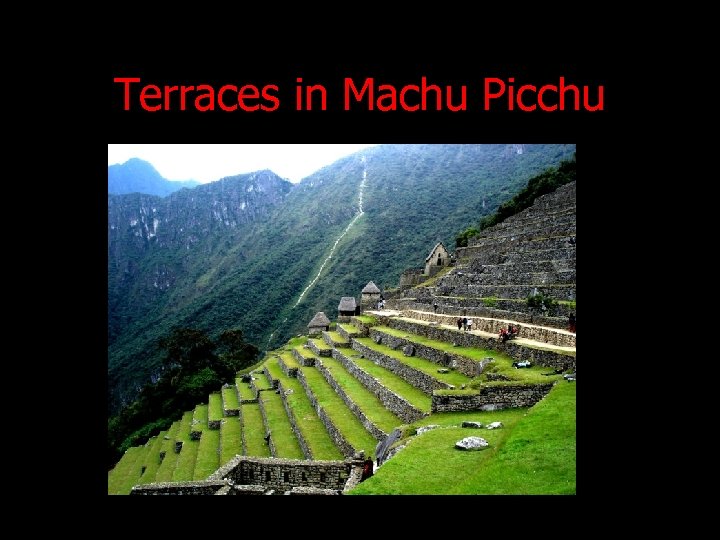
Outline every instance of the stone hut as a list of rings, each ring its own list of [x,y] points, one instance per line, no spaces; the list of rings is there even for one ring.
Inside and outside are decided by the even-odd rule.
[[[327,316],[322,312],[318,312],[308,324],[309,334],[319,334],[323,331],[329,330],[329,326],[331,322]]]
[[[373,281],[371,281],[361,290],[361,305],[362,311],[369,309],[376,309],[377,304],[380,299],[381,293],[380,289],[375,285]]]
[[[351,316],[358,315],[360,314],[360,309],[356,302],[356,299],[353,297],[342,297],[339,304],[338,309],[338,322],[349,322]]]
[[[425,266],[424,275],[431,277],[444,267],[449,265],[450,261],[450,254],[445,247],[442,242],[438,242],[433,248],[425,260]]]

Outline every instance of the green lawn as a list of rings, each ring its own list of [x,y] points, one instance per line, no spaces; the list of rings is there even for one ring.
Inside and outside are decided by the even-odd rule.
[[[161,431],[152,441],[152,445],[147,454],[144,465],[146,466],[146,470],[139,479],[138,484],[145,484],[155,482],[155,476],[161,463],[160,456],[160,451],[165,441],[164,438],[168,431]]]
[[[265,411],[268,427],[271,432],[272,441],[275,447],[276,457],[280,458],[297,459],[304,459],[303,453],[296,437],[293,431],[282,402],[280,395],[270,392],[264,392],[260,395]]]
[[[253,374],[253,385],[259,390],[271,389],[271,385],[268,380],[264,373],[259,371]]]
[[[423,412],[430,412],[431,408],[431,397],[408,383],[401,377],[365,358],[353,357],[350,359],[359,367],[372,376],[379,380],[382,385],[402,397],[412,405]]]
[[[357,450],[365,450],[366,455],[373,453],[377,442],[364,427],[359,420],[349,409],[320,373],[313,367],[300,367],[315,397],[335,426],[350,444]]]
[[[220,432],[222,453],[220,457],[220,466],[224,465],[237,454],[243,455],[242,444],[242,424],[239,417],[227,417],[221,424]]]
[[[297,360],[292,353],[287,351],[283,351],[280,355],[282,359],[284,364],[289,368],[298,368],[299,364]]]
[[[440,428],[407,439],[408,446],[378,469],[375,475],[358,486],[351,494],[546,494],[575,493],[575,383],[558,382],[547,397],[530,409],[511,409],[491,412],[439,413],[423,419],[412,425],[440,424]],[[470,435],[482,436],[491,446],[483,451],[467,452],[454,449],[454,442]],[[472,420],[484,422],[501,421],[505,427],[496,430],[460,428],[462,420]]]
[[[323,365],[329,370],[334,379],[343,389],[353,402],[359,406],[367,417],[379,428],[388,434],[396,427],[404,423],[395,415],[387,410],[377,397],[348,372],[339,361],[333,358],[324,358],[322,361]]]
[[[202,432],[208,429],[208,404],[200,404],[195,407],[193,414],[193,422],[191,427],[193,431],[198,431]]]
[[[241,412],[243,420],[243,429],[246,445],[247,456],[270,457],[270,451],[268,446],[264,439],[265,431],[258,403],[246,403],[241,405],[242,409]]]
[[[165,457],[158,468],[155,478],[155,482],[164,482],[171,481],[176,464],[178,455],[174,451],[175,441],[182,422],[180,419],[172,424],[167,433],[169,440],[164,440],[160,449],[162,451],[166,452]]]
[[[239,403],[236,390],[234,387],[226,387],[222,389],[223,407],[228,410],[235,409],[239,409]]]
[[[301,354],[304,358],[313,358],[316,356],[315,355],[311,350],[307,349],[302,346],[297,346],[293,348]]]
[[[176,436],[176,440],[184,441],[181,451],[178,455],[176,466],[172,476],[172,481],[189,481],[193,479],[193,475],[199,442],[190,439],[190,427],[193,413],[190,411],[186,411],[183,416],[180,428]]]
[[[276,361],[271,359],[266,364],[272,375],[280,381],[285,391],[290,391],[285,398],[296,419],[301,433],[315,460],[342,460],[343,456],[329,435],[325,427],[312,406],[300,382],[295,378],[288,378],[280,369]]]
[[[198,445],[196,460],[193,472],[193,480],[203,480],[217,469],[220,465],[219,447],[220,441],[220,430],[211,430],[209,429],[204,431]]]
[[[378,320],[371,316],[359,315],[360,316],[355,316],[356,319],[365,324],[368,325],[376,324]]]
[[[208,421],[220,421],[223,417],[223,408],[222,397],[219,392],[215,392],[209,395],[208,408]]]
[[[320,350],[330,350],[333,348],[330,346],[321,339],[319,338],[313,338],[308,341],[310,341]]]
[[[356,334],[360,334],[360,330],[355,326],[351,324],[347,323],[339,323],[338,326],[342,328],[344,330],[350,335]]]
[[[250,383],[242,382],[241,378],[237,377],[236,380],[236,387],[240,394],[240,398],[243,400],[251,400],[255,398],[255,394],[254,390],[250,387]]]
[[[373,350],[383,354],[419,371],[426,374],[439,381],[454,385],[459,388],[463,384],[468,384],[472,379],[454,370],[450,369],[448,373],[438,373],[438,369],[444,367],[429,360],[418,357],[411,357],[405,356],[402,350],[394,350],[385,345],[376,343],[370,338],[355,338],[357,342]]]

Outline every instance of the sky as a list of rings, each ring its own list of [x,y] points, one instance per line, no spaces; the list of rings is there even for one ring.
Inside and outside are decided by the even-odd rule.
[[[224,177],[267,169],[295,183],[321,168],[345,156],[374,145],[368,144],[108,144],[108,165],[121,164],[134,157],[150,162],[163,177],[169,180],[196,180],[204,184]]]

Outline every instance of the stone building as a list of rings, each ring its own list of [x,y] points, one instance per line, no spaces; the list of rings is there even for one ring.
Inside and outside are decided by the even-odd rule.
[[[373,281],[371,281],[361,290],[361,307],[362,311],[369,309],[376,309],[378,303],[380,299],[381,293],[380,289],[375,285]]]
[[[338,309],[338,322],[349,322],[351,316],[358,315],[360,314],[360,307],[358,306],[354,297],[342,297],[339,304]]]
[[[450,254],[445,247],[442,242],[438,242],[433,248],[425,260],[425,266],[424,275],[431,277],[444,267],[449,265],[450,261]]]
[[[308,324],[309,334],[319,334],[323,331],[329,330],[329,326],[331,322],[327,316],[322,312],[318,312]]]

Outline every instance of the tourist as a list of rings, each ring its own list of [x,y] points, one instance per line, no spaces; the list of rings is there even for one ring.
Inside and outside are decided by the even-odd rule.
[[[369,458],[364,461],[363,466],[361,481],[363,481],[372,476],[373,476],[373,467],[374,469],[372,457],[371,455]]]
[[[571,312],[568,318],[568,328],[570,332],[575,333],[576,331],[576,318],[574,312]]]
[[[462,322],[463,327],[463,331],[466,331],[467,329],[467,318],[465,317],[463,317]]]
[[[472,319],[468,317],[467,322],[468,331],[472,331]]]
[[[437,311],[438,303],[437,305],[436,301],[434,304],[433,302],[433,307],[435,314]]]
[[[459,332],[462,328],[462,318],[458,318],[457,323],[457,325]]]

